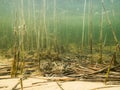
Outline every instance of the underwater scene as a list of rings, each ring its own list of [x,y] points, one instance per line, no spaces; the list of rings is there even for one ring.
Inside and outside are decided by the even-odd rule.
[[[0,90],[120,90],[120,28],[120,0],[0,0]]]

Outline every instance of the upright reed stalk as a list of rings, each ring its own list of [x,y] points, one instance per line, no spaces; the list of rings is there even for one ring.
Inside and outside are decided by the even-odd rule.
[[[54,11],[53,15],[54,19],[54,32],[53,30],[54,34],[54,39],[53,43],[55,51],[58,53],[59,53],[58,43],[57,38],[57,34],[56,36],[57,32],[56,19],[56,0],[54,0]]]
[[[37,48],[37,37],[38,35],[36,27],[36,20],[35,7],[35,1],[33,0],[33,20],[34,18],[33,23],[34,21],[33,26],[34,27],[33,32],[35,32],[35,44],[34,42],[36,50]]]
[[[43,43],[44,46],[43,47],[47,49],[48,38],[47,37],[47,33],[46,20],[46,0],[43,0],[43,18],[44,30],[44,39],[43,37],[44,41],[43,39],[44,45]]]
[[[100,24],[100,28],[101,26],[100,31],[100,59],[99,63],[102,63],[102,57],[103,45],[103,39],[102,41],[103,37],[103,9],[102,7],[101,15],[101,19],[100,22],[101,20]]]
[[[83,18],[83,22],[82,35],[82,53],[84,50],[84,43],[85,31],[84,32],[85,24],[85,16],[86,4],[86,0],[85,0],[84,5],[84,13]]]
[[[11,74],[12,79],[14,77],[15,77],[17,70],[16,66],[17,68],[16,64],[17,66],[18,61],[17,63],[18,59],[17,61],[17,12],[15,17],[16,17],[14,28],[14,36],[15,34],[14,39],[14,43],[15,41],[14,46],[14,59],[12,63]]]
[[[92,0],[90,0],[90,52],[92,55],[92,40],[93,42],[92,37],[92,28],[93,30],[92,25]]]
[[[93,39],[92,37],[93,27],[92,14],[92,0],[90,0],[90,11],[89,24],[89,35],[90,39],[89,37],[90,49],[91,59],[91,63],[92,65],[93,58],[92,53],[93,55],[92,47],[93,49],[93,43],[92,45]]]

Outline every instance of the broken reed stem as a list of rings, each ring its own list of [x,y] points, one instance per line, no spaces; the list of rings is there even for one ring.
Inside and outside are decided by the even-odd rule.
[[[102,0],[102,5],[105,12],[106,18],[111,29],[114,39],[116,43],[117,44],[118,44],[118,40],[114,31],[114,28],[113,28],[111,20],[110,20],[105,7],[104,4],[104,0]]]
[[[116,60],[116,53],[114,53],[112,57],[112,59],[109,65],[108,69],[106,73],[105,83],[105,85],[108,80],[109,75],[112,64],[114,64],[114,63]]]
[[[23,90],[23,79],[21,77],[20,80],[21,90]]]
[[[107,20],[112,32],[116,45],[117,49],[116,47],[116,53],[118,48],[119,52],[120,50],[120,46],[118,42],[118,40],[116,36],[116,33],[114,32],[114,28],[113,28],[111,20],[110,20],[108,15],[106,11],[106,9],[104,5],[104,0],[102,0],[102,5],[105,12],[105,13]],[[113,1],[112,2],[113,4]]]

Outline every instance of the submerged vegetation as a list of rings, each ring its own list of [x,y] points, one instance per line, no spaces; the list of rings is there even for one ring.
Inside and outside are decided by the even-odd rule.
[[[94,74],[104,72],[105,75],[106,73],[105,82],[107,82],[110,73],[110,69],[116,68],[120,66],[120,45],[119,47],[120,33],[120,19],[119,21],[120,15],[120,0],[0,0],[0,51],[4,56],[12,58],[14,57],[11,67],[11,77],[15,77],[20,76],[21,89],[23,89],[22,81],[25,74],[31,74],[32,71],[28,72],[26,68],[36,68],[36,71],[39,72],[39,75],[47,76],[51,76],[51,73],[59,76],[64,75],[78,74],[82,73],[83,74],[87,72],[86,76],[91,74],[87,74],[93,71],[93,76]],[[82,71],[79,68],[86,69]],[[99,72],[94,72],[94,70],[98,71]],[[100,69],[104,66],[104,69]]]

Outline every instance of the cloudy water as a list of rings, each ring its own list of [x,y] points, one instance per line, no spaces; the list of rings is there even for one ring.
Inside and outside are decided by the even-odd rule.
[[[6,49],[13,48],[16,42],[18,46],[22,44],[23,42],[24,49],[27,50],[37,50],[35,49],[44,50],[52,50],[59,51],[59,49],[64,48],[67,50],[71,48],[74,48],[82,50],[82,48],[86,48],[88,49],[93,48],[97,46],[98,48],[102,42],[103,46],[107,46],[116,45],[116,43],[119,43],[120,37],[120,24],[120,5],[120,0],[0,0],[0,48],[2,49]]]

